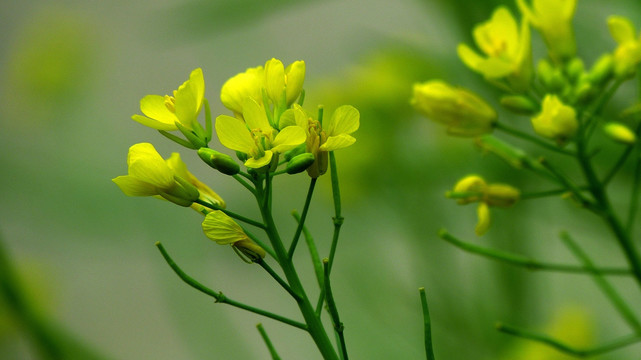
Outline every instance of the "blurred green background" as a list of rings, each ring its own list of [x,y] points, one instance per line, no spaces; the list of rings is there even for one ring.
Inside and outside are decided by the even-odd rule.
[[[125,197],[110,179],[126,173],[127,147],[140,142],[152,142],[163,156],[179,150],[193,173],[212,186],[235,212],[255,215],[254,203],[235,181],[208,170],[197,157],[130,119],[143,95],[170,93],[196,66],[203,69],[213,116],[227,112],[218,101],[220,87],[227,78],[276,56],[286,64],[299,59],[307,61],[306,106],[352,104],[362,112],[356,145],[337,153],[345,219],[332,279],[351,359],[424,359],[418,287],[426,287],[432,315],[436,356],[440,359],[564,359],[527,348],[528,344],[494,331],[496,320],[540,330],[550,330],[558,317],[576,326],[578,341],[602,343],[629,331],[586,276],[526,272],[465,254],[436,237],[441,226],[467,240],[548,260],[575,262],[556,237],[560,229],[570,230],[602,265],[624,263],[602,226],[570,203],[552,199],[523,202],[509,211],[493,211],[494,226],[484,238],[474,238],[475,207],[461,207],[443,196],[456,180],[469,173],[482,173],[490,182],[505,182],[531,190],[543,189],[526,174],[513,171],[499,160],[481,156],[470,141],[445,137],[443,129],[414,114],[409,104],[412,83],[438,77],[477,91],[496,106],[496,93],[459,62],[455,49],[458,42],[471,42],[471,27],[488,18],[497,3],[516,9],[512,2],[427,0],[271,1],[20,1],[11,0],[0,2],[0,61],[0,169],[0,234],[30,304],[61,333],[82,343],[92,352],[108,359],[267,359],[269,355],[254,325],[262,321],[283,359],[317,359],[314,344],[303,332],[215,302],[179,281],[152,244],[160,240],[187,273],[230,296],[298,319],[294,303],[258,267],[244,264],[231,251],[204,238],[198,214],[157,200]],[[586,0],[579,3],[575,25],[580,54],[589,65],[603,52],[614,48],[605,23],[606,14],[626,15],[641,26],[641,7],[636,0],[605,2]],[[4,303],[0,304],[0,359],[38,359],[33,339]],[[322,254],[328,254],[332,229],[331,189],[327,175],[321,181],[308,220]],[[306,176],[279,179],[275,201],[277,218],[286,232],[294,231],[289,211],[302,206],[307,185]],[[299,248],[297,261],[310,288],[316,283],[304,247]],[[641,300],[631,279],[616,279],[615,283],[633,304]],[[601,359],[634,359],[641,349],[637,344]],[[616,99],[612,111],[628,104],[637,90],[628,85]],[[540,37],[534,35],[535,59],[544,53]],[[508,119],[514,126],[529,126],[526,118]],[[599,158],[605,164],[611,159],[607,153]]]

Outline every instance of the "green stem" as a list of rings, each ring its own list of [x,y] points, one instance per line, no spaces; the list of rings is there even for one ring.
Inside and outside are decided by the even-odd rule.
[[[246,235],[250,237],[250,239],[256,243],[268,253],[273,257],[271,258],[277,259],[274,250],[250,232],[244,227],[241,226]]]
[[[210,107],[207,99],[203,97],[203,102],[205,113],[205,135],[206,143],[208,143],[212,138],[212,123]]]
[[[583,264],[584,266],[588,268],[592,274],[593,279],[602,291],[609,299],[624,319],[638,335],[641,335],[641,324],[634,313],[611,285],[602,275],[598,273],[593,263],[585,251],[572,239],[568,233],[565,232],[561,233],[561,238],[564,243]]]
[[[254,226],[262,229],[266,229],[264,224],[235,213],[220,207],[214,204],[199,199],[194,202],[214,210],[219,210],[231,217],[238,220]]]
[[[641,338],[637,335],[630,335],[597,347],[586,349],[578,349],[564,343],[547,335],[519,328],[505,324],[499,323],[496,326],[498,331],[526,339],[532,340],[543,343],[565,353],[578,357],[588,357],[612,351],[641,341]]]
[[[546,197],[559,195],[568,192],[568,189],[564,188],[560,189],[557,189],[539,192],[523,193],[519,196],[521,200],[532,199],[542,198]]]
[[[243,181],[242,177],[237,174],[235,175],[232,176],[232,177],[239,182],[239,183],[253,194],[255,195],[256,191],[254,187],[253,187],[248,183],[244,180]]]
[[[537,137],[531,135],[497,122],[495,125],[495,128],[511,135],[533,143],[547,149],[561,154],[566,155],[574,156],[576,154],[574,152],[566,149],[560,148],[549,143]]]
[[[511,265],[522,267],[529,270],[551,271],[569,273],[590,273],[595,272],[601,275],[632,275],[631,271],[627,269],[617,268],[593,268],[559,264],[547,263],[539,261],[520,255],[482,247],[466,242],[460,240],[443,229],[439,231],[439,237],[464,251],[479,255],[490,259]]]
[[[265,200],[269,197],[271,184],[267,175],[265,190],[258,186],[256,199],[259,205],[262,217],[266,226],[265,229],[276,255],[278,261],[292,291],[298,295],[296,299],[297,304],[306,322],[308,332],[316,344],[324,359],[338,360],[338,358],[331,342],[319,318],[312,307],[301,283],[294,266],[286,250],[278,232],[269,205],[270,202]]]
[[[260,258],[254,262],[258,264],[270,274],[270,276],[280,284],[294,299],[298,299],[299,295],[293,292],[289,285],[261,258]]]
[[[638,209],[639,195],[639,188],[641,184],[641,158],[639,155],[639,145],[637,145],[636,158],[633,177],[631,193],[630,198],[630,204],[627,217],[626,232],[631,235],[634,225],[634,221]],[[641,124],[637,125],[636,134],[639,139],[641,133]]]
[[[170,256],[160,242],[156,242],[156,245],[167,263],[172,269],[186,284],[214,298],[216,302],[226,304],[276,320],[303,330],[308,330],[307,326],[304,324],[276,314],[238,302],[227,297],[221,292],[217,292],[203,285],[185,273],[175,262]]]
[[[258,325],[257,323],[257,328],[262,338],[266,345],[271,356],[272,360],[279,360],[281,359],[272,343],[267,334],[262,324],[260,322]]]
[[[331,174],[331,179],[333,199],[335,211],[335,216],[333,217],[334,229],[331,247],[329,257],[328,267],[330,274],[332,267],[337,246],[340,230],[344,220],[341,214],[341,201],[339,183],[335,156],[333,151],[329,151],[329,158]]]
[[[612,168],[607,174],[601,182],[604,187],[606,186],[618,172],[629,156],[632,151],[634,147],[632,146],[627,146],[626,148],[615,164],[614,164]]]
[[[333,326],[339,340],[341,351],[342,356],[341,357],[342,360],[348,360],[348,356],[346,346],[344,335],[344,326],[340,319],[336,304],[332,293],[329,272],[328,259],[323,259],[324,279],[324,287],[327,300],[327,306]]]
[[[290,259],[293,258],[294,252],[301,234],[303,228],[305,223],[306,218],[311,201],[317,179],[318,178],[312,178],[309,187],[306,198],[301,217],[298,221],[298,225],[291,244],[289,249],[288,256]]]
[[[308,230],[306,226],[303,225],[303,234],[307,244],[314,269],[317,279],[319,285],[319,289],[323,289],[323,280],[324,274],[323,268],[318,251],[316,247],[315,242],[311,234]],[[296,211],[292,211],[292,216],[297,220],[295,221],[300,222],[300,215]]]
[[[422,306],[423,319],[424,327],[424,336],[426,355],[427,360],[435,360],[433,349],[432,337],[431,328],[431,322],[426,295],[424,286],[419,289]]]
[[[540,163],[562,183],[575,196],[577,201],[581,203],[584,206],[592,211],[595,211],[595,206],[593,201],[587,198],[582,194],[583,190],[578,186],[564,174],[562,173],[548,162],[547,160],[541,159]]]

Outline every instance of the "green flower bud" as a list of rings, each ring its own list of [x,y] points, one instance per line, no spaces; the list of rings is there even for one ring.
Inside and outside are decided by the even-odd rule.
[[[296,174],[306,170],[313,162],[314,164],[315,158],[312,153],[304,153],[296,156],[289,161],[286,168],[286,172],[291,175],[292,174]]]
[[[567,73],[570,78],[572,82],[576,83],[585,70],[583,60],[575,56],[567,65],[566,68]]]
[[[630,129],[625,125],[620,123],[614,122],[610,122],[605,125],[603,129],[607,136],[608,136],[615,141],[623,144],[630,145],[634,144],[636,141],[636,134]]]
[[[600,85],[606,82],[610,77],[612,73],[614,64],[612,55],[608,54],[603,54],[592,67],[588,75],[591,83],[596,85]]]
[[[286,161],[289,161],[296,156],[304,153],[306,149],[306,143],[302,143],[296,147],[284,153],[284,157]]]
[[[505,95],[500,100],[500,104],[505,108],[516,114],[525,115],[532,115],[536,113],[540,110],[538,104],[529,98],[524,96],[518,95]]]
[[[226,175],[236,175],[240,170],[239,165],[229,156],[225,154],[219,152],[212,149],[203,147],[198,150],[198,154],[201,159],[207,164],[211,167]]]

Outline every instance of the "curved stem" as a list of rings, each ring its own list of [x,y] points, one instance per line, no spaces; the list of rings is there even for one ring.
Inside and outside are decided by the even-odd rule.
[[[419,289],[422,306],[423,319],[424,327],[424,336],[426,355],[426,360],[435,360],[433,349],[432,337],[431,326],[431,322],[426,295],[424,286]]]
[[[341,347],[341,360],[348,360],[348,356],[346,346],[344,335],[344,328],[343,324],[340,319],[336,304],[332,293],[329,275],[328,259],[323,259],[324,273],[324,287],[327,299],[327,307],[336,333]]]
[[[533,143],[552,151],[565,155],[569,155],[574,156],[575,152],[555,146],[537,137],[531,135],[497,122],[495,125],[495,128],[511,135]]]
[[[186,284],[214,298],[219,303],[223,303],[267,317],[304,330],[308,330],[306,325],[282,316],[238,302],[227,297],[221,292],[217,292],[203,285],[185,273],[175,262],[170,256],[160,242],[156,242],[156,245],[165,260],[172,269]]]

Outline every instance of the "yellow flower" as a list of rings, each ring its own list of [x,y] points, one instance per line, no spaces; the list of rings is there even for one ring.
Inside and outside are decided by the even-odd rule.
[[[264,258],[266,254],[265,250],[256,244],[248,237],[240,226],[230,217],[221,211],[216,210],[207,214],[202,224],[203,231],[207,237],[221,245],[226,245],[230,244],[254,261],[259,258]]]
[[[475,137],[492,131],[497,115],[495,111],[484,101],[476,95],[464,89],[454,87],[439,80],[432,80],[421,84],[415,84],[413,90],[413,97],[410,102],[416,110],[430,119],[446,126],[448,134],[463,137]]]
[[[515,204],[520,197],[520,191],[512,186],[504,184],[487,184],[483,178],[477,175],[468,175],[457,182],[452,191],[447,193],[448,197],[457,199],[457,203],[462,205],[474,202],[478,202],[477,213],[478,221],[475,230],[476,236],[481,236],[485,234],[489,228],[491,222],[490,211],[489,207],[509,207]]]
[[[616,16],[612,16],[608,18],[608,25],[612,36],[618,45],[614,52],[614,71],[617,76],[622,77],[628,77],[634,73],[638,64],[641,63],[641,34],[637,37],[634,25],[630,20],[624,17]]]
[[[262,105],[262,90],[264,82],[264,69],[261,65],[257,67],[249,68],[244,72],[236,75],[225,82],[222,87],[220,97],[224,106],[238,115],[242,115],[244,101],[250,97]]]
[[[225,209],[225,202],[221,197],[208,186],[196,178],[192,173],[188,171],[186,164],[182,161],[179,153],[172,153],[170,157],[165,161],[174,174],[192,184],[200,193],[199,199],[218,206]],[[200,213],[209,211],[210,209],[194,202],[191,207]]]
[[[189,79],[173,92],[173,96],[149,95],[145,96],[140,102],[140,106],[141,110],[145,116],[139,115],[133,115],[132,119],[144,125],[155,129],[168,131],[177,130],[177,123],[189,130],[194,129],[198,114],[200,113],[203,102],[205,89],[203,74],[201,69],[197,68],[191,72]]]
[[[535,132],[544,137],[556,140],[561,145],[568,139],[574,135],[578,127],[578,122],[576,118],[576,112],[573,108],[562,103],[557,96],[547,94],[543,101],[541,113],[531,119],[532,124]]]
[[[265,63],[265,86],[267,94],[274,104],[280,104],[284,92],[285,96],[285,102],[288,107],[298,98],[302,90],[305,76],[305,65],[304,61],[296,61],[285,68],[282,61],[272,58]]]
[[[270,164],[274,155],[291,149],[304,142],[306,138],[304,130],[297,126],[290,126],[284,127],[279,131],[271,126],[267,118],[264,107],[251,98],[247,98],[243,105],[243,120],[225,115],[217,116],[215,125],[217,134],[221,143],[230,149],[244,153],[248,155],[248,159],[244,165],[250,168],[260,168]]]
[[[572,20],[576,7],[577,0],[532,0],[532,5],[531,9],[523,0],[517,0],[517,4],[522,13],[532,25],[541,33],[548,48],[548,51],[552,59],[556,61],[562,61],[571,59],[576,54],[576,46],[572,24]]]
[[[465,65],[489,79],[496,79],[507,78],[511,85],[517,90],[524,90],[528,88],[532,72],[531,57],[530,30],[526,21],[522,22],[520,30],[516,21],[508,9],[504,7],[499,7],[494,12],[490,20],[476,26],[473,31],[473,37],[478,47],[485,56],[480,55],[465,44],[458,44],[458,54]]]
[[[140,143],[130,147],[127,160],[128,166],[128,175],[115,177],[112,181],[115,182],[124,193],[129,196],[153,196],[158,195],[181,206],[190,206],[193,202],[199,198],[199,192],[194,186],[179,178],[151,144],[147,143]]]
[[[315,120],[308,116],[302,108],[298,104],[294,104],[293,108],[286,111],[282,114],[280,122],[282,126],[294,126],[302,128],[306,130],[307,139],[306,144],[306,151],[314,155],[315,159],[314,163],[306,169],[311,177],[316,178],[326,172],[328,163],[328,152],[347,147],[353,144],[356,140],[351,134],[360,128],[360,114],[358,110],[350,105],[344,105],[339,107],[334,111],[327,126],[324,130],[319,121]]]

